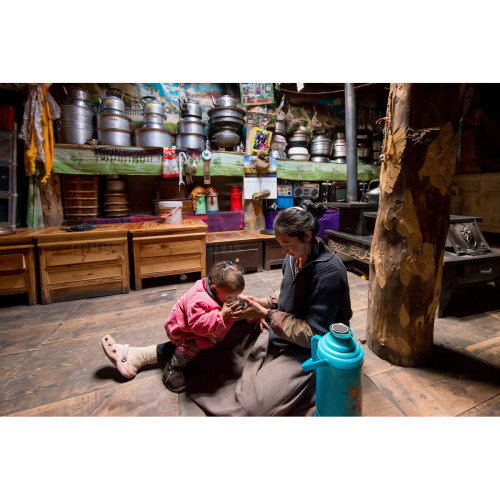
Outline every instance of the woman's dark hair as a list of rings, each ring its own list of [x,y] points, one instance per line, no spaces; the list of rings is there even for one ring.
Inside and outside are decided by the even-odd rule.
[[[214,285],[220,287],[224,287],[235,292],[243,290],[245,286],[245,282],[243,277],[244,271],[243,267],[230,261],[223,261],[215,264],[211,267],[208,276],[210,285]]]
[[[297,207],[291,207],[284,210],[277,215],[273,225],[274,229],[290,237],[297,237],[301,239],[305,236],[305,231],[312,231],[313,237],[317,234],[319,227],[318,220],[322,218],[327,209],[324,206],[315,204],[310,200],[306,200]]]

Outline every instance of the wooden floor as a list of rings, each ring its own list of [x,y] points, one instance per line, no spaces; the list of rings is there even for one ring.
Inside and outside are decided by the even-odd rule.
[[[173,304],[199,276],[195,274],[182,283],[177,277],[156,281],[146,280],[142,291],[120,295],[46,305],[27,306],[24,296],[1,297],[0,313],[0,416],[201,416],[201,410],[186,396],[173,394],[164,388],[161,380],[162,366],[155,365],[141,371],[135,379],[130,381],[121,377],[102,352],[100,340],[104,334],[111,334],[118,342],[139,345],[155,344],[165,340],[163,322]],[[353,272],[348,272],[354,313],[350,326],[365,352],[363,391],[363,415],[368,416],[500,416],[500,290],[490,285],[472,288],[453,296],[448,307],[447,316],[435,321],[435,353],[432,362],[424,368],[400,368],[381,360],[366,348],[367,282]],[[246,274],[246,293],[263,296],[279,289],[281,272],[280,268],[265,272]]]

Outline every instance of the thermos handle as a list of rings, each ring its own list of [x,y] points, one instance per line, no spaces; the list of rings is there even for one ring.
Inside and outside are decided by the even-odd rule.
[[[312,361],[314,362],[318,360],[317,350],[317,346],[319,341],[321,338],[322,337],[318,335],[314,335],[311,339],[311,351]]]

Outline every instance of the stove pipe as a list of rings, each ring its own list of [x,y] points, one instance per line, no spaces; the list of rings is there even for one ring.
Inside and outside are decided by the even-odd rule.
[[[357,134],[356,111],[356,102],[354,85],[346,82],[345,87],[345,112],[346,134],[346,139],[347,153],[346,157],[347,167],[347,202],[354,202],[358,201],[357,188]]]

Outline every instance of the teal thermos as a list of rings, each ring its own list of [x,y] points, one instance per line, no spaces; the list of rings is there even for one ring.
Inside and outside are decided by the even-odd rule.
[[[331,325],[330,330],[322,336],[314,335],[311,340],[311,358],[302,364],[303,370],[314,370],[316,377],[316,399],[315,416],[362,416],[362,377],[363,351],[360,345],[354,340],[351,329],[343,324],[337,323]]]

